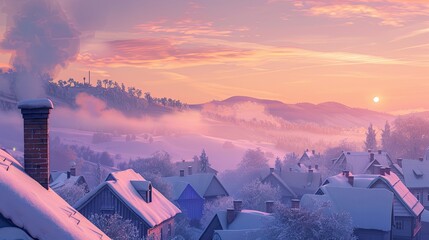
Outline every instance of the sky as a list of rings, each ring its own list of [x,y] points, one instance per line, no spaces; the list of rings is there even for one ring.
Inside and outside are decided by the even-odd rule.
[[[303,102],[318,103],[333,101],[351,106],[392,113],[429,110],[429,80],[429,0],[337,0],[315,1],[275,0],[203,0],[199,1],[133,0],[58,0],[68,19],[79,32],[80,40],[79,52],[73,60],[56,71],[55,80],[71,78],[81,81],[90,71],[93,84],[98,79],[110,79],[137,87],[158,97],[170,97],[192,104],[224,99],[233,96],[242,95],[293,103]],[[0,67],[7,67],[14,52],[3,49],[0,53]],[[5,10],[0,17],[0,31],[5,33],[10,25]],[[377,104],[372,101],[377,96],[381,99]]]

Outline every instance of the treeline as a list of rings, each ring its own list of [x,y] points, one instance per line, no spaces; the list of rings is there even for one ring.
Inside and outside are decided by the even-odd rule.
[[[165,97],[160,98],[154,97],[148,92],[144,92],[140,89],[130,86],[127,87],[124,83],[119,83],[115,81],[106,79],[97,81],[95,86],[91,85],[87,82],[82,83],[71,78],[66,81],[64,80],[58,80],[58,82],[49,81],[47,85],[47,93],[51,96],[64,100],[69,105],[74,106],[76,95],[81,92],[85,92],[103,100],[107,103],[109,107],[117,109],[129,115],[136,115],[147,114],[149,109],[151,113],[156,112],[162,112],[187,109],[188,105],[178,100]]]
[[[401,116],[394,121],[392,127],[387,121],[384,128],[378,133],[373,127],[371,123],[366,133],[366,139],[364,143],[364,149],[381,149],[388,152],[392,158],[404,158],[417,159],[424,156],[425,152],[429,147],[429,120],[414,116]],[[381,138],[380,142],[377,141],[377,135],[380,134]]]

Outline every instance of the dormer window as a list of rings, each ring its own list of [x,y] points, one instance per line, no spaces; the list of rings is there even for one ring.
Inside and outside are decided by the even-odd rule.
[[[131,181],[131,183],[134,188],[141,197],[148,203],[152,202],[152,185],[150,181]]]

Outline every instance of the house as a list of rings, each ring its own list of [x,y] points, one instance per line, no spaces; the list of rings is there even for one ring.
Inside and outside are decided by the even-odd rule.
[[[189,161],[181,160],[183,161],[177,162],[175,164],[175,171],[178,172],[181,170],[187,169],[190,167],[194,172],[195,173],[208,173],[212,174],[217,175],[218,171],[209,166],[207,168],[206,172],[202,172],[202,169],[200,161],[199,162],[196,158],[195,160]],[[186,175],[189,173],[185,173]]]
[[[198,224],[202,216],[204,207],[204,198],[198,194],[198,192],[193,188],[191,184],[183,181],[175,181],[174,177],[173,179],[169,179],[164,181],[171,185],[172,189],[172,197],[175,203],[190,221],[192,225]]]
[[[174,217],[181,212],[178,208],[153,187],[150,181],[145,180],[142,176],[131,169],[110,173],[104,182],[87,194],[75,204],[75,208],[86,217],[96,214],[118,214],[125,219],[129,219],[138,229],[141,237],[146,237],[163,240],[171,238],[174,234]]]
[[[316,192],[320,186],[322,181],[320,173],[317,173],[310,169],[306,172],[296,172],[292,171],[280,172],[275,172],[274,168],[270,168],[270,173],[262,181],[262,183],[267,183],[274,187],[279,188],[282,196],[282,200],[281,201],[285,204],[290,204],[291,200],[297,198],[301,198],[305,194],[312,194]]]
[[[378,167],[390,167],[394,164],[387,152],[379,150],[376,152],[369,150],[366,152],[343,152],[338,159],[335,159],[331,168],[331,173],[335,174],[339,173],[345,170],[352,172],[355,174],[362,174],[366,173],[369,174],[373,174],[377,172]]]
[[[393,201],[393,218],[392,239],[419,239],[419,235],[421,227],[421,223],[420,221],[424,208],[420,203],[399,178],[396,174],[390,171],[390,168],[383,168],[385,167],[379,169],[379,174],[360,174],[352,175],[349,171],[345,171],[342,173],[328,178],[315,194],[322,195],[326,194],[324,186],[329,186],[347,188],[361,188],[376,189],[381,188],[386,189],[392,192],[394,196]]]
[[[301,207],[310,210],[318,210],[322,206],[327,206],[328,213],[346,213],[350,215],[354,229],[354,233],[359,239],[386,240],[390,240],[391,238],[392,215],[393,197],[393,193],[385,189],[351,188],[353,187],[336,187],[327,185],[321,187],[323,195],[309,194],[305,194],[301,200]]]
[[[65,186],[76,186],[81,187],[86,191],[84,192],[89,192],[89,188],[87,183],[84,177],[82,176],[76,176],[76,174],[75,169],[71,168],[72,171],[63,172],[57,171],[52,171],[50,175],[50,181],[49,185],[51,189],[56,190],[57,190]]]
[[[407,187],[414,195],[426,209],[429,209],[429,161],[424,160],[424,158],[421,158],[417,160],[411,159],[404,159],[400,161],[402,166],[398,167],[402,174],[404,183]]]
[[[200,237],[199,240],[210,240],[214,239],[221,240],[229,240],[244,239],[249,240],[264,239],[264,230],[267,224],[275,218],[272,215],[273,206],[274,202],[267,202],[267,212],[264,212],[252,210],[242,210],[242,201],[234,201],[234,208],[218,212],[213,218]]]
[[[318,167],[322,165],[322,158],[320,153],[316,153],[316,151],[314,150],[310,151],[307,149],[306,149],[301,157],[298,162],[300,166],[304,165],[305,166],[308,168],[313,168],[318,169]]]
[[[49,142],[48,115],[53,106],[51,101],[47,99],[21,101],[18,105],[24,117],[24,165],[20,163],[5,151],[0,149],[0,235],[2,239],[46,240],[57,239],[72,240],[103,239],[111,239],[53,191],[49,187]]]
[[[229,195],[225,188],[216,176],[215,174],[211,173],[202,173],[192,174],[192,167],[188,167],[188,173],[186,176],[184,170],[179,170],[179,176],[166,177],[162,179],[169,183],[178,182],[184,182],[190,184],[195,191],[202,197],[207,201],[215,199],[219,197],[229,196]]]

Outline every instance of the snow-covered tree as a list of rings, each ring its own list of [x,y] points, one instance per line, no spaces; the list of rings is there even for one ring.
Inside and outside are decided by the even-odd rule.
[[[233,198],[231,197],[221,197],[209,202],[204,203],[203,215],[200,222],[203,229],[207,226],[215,215],[216,214],[220,211],[224,211],[228,209],[233,207]]]
[[[264,152],[262,152],[260,148],[258,148],[254,150],[252,149],[248,149],[243,157],[242,161],[239,164],[239,168],[244,169],[268,169],[268,160],[265,156]]]
[[[86,194],[86,191],[84,186],[80,186],[72,184],[65,184],[63,187],[53,190],[60,196],[68,203],[73,206],[74,204]]]
[[[258,178],[252,182],[245,185],[241,190],[239,194],[243,202],[243,207],[247,209],[259,210],[260,211],[265,211],[266,207],[266,201],[279,201],[281,197],[279,190],[276,188],[271,187],[271,185],[267,184],[263,184]]]
[[[123,217],[117,214],[110,215],[110,214],[95,214],[90,216],[89,220],[113,240],[142,240],[139,237],[139,232],[137,227],[132,224],[131,220],[124,220]]]
[[[201,154],[199,158],[200,166],[200,171],[204,173],[205,173],[209,170],[208,169],[210,166],[209,160],[207,155],[206,154],[205,150],[203,149]]]
[[[347,240],[356,240],[356,238],[353,234],[353,228],[350,216],[346,213],[333,213],[325,208],[329,206],[323,206],[316,208],[318,210],[311,211],[303,209],[292,209],[279,204],[276,207],[273,221],[266,223],[266,239],[284,239],[295,240],[318,239]]]
[[[388,151],[390,150],[391,140],[391,130],[390,125],[388,121],[386,121],[385,125],[384,130],[382,130],[381,136],[381,140],[382,148],[383,150]]]
[[[371,149],[372,150],[376,150],[377,148],[376,133],[374,129],[372,124],[370,124],[366,133],[365,148],[365,150]]]
[[[275,161],[275,170],[279,173],[281,173],[283,164],[282,163],[282,162],[278,156]]]

